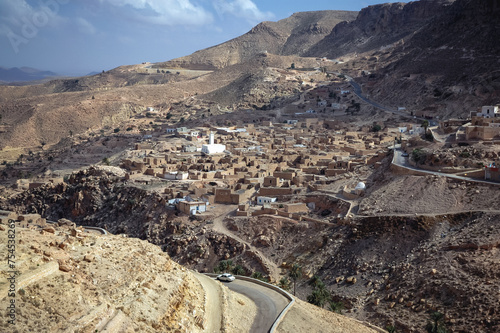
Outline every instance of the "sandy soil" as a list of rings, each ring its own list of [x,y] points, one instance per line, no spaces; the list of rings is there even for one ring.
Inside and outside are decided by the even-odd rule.
[[[278,333],[293,333],[298,332],[321,333],[369,333],[378,332],[375,330],[370,328],[359,322],[347,317],[333,313],[297,299],[295,304],[287,314],[277,330]]]

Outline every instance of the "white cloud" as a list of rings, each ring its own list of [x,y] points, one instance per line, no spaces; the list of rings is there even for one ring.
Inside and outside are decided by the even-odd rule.
[[[78,30],[82,33],[92,35],[96,34],[97,30],[90,22],[83,18],[78,18],[74,20],[77,25]]]
[[[101,0],[101,3],[106,3],[116,7],[121,7],[130,10],[133,18],[143,22],[154,24],[171,26],[178,25],[193,25],[198,26],[213,22],[212,14],[201,6],[194,4],[189,0]]]
[[[227,14],[235,16],[239,18],[243,18],[252,23],[254,23],[272,19],[274,18],[274,14],[270,12],[262,12],[252,0],[235,0],[231,1],[225,0],[214,0],[213,3],[215,9],[220,16],[223,16]]]
[[[63,22],[64,20],[58,15],[61,5],[54,0],[55,5],[45,5],[44,2],[39,2],[39,6],[35,7],[28,4],[26,0],[0,0],[0,21],[4,31],[6,27],[14,30],[28,26],[32,26],[38,29],[48,26],[53,27],[57,26]]]
[[[0,35],[7,37],[13,51],[17,54],[22,46],[26,44],[32,39],[38,36],[40,31],[49,27],[53,28],[58,27],[67,20],[58,15],[60,8],[65,2],[61,0],[49,2],[38,2],[38,6],[32,6],[25,0],[0,0]]]

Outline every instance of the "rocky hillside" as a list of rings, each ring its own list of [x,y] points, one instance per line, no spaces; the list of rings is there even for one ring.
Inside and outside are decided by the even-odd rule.
[[[16,222],[16,271],[16,314],[14,331],[8,322],[12,318],[5,315],[0,316],[0,327],[9,332],[49,331],[110,332],[248,332],[259,310],[253,302],[245,296],[234,292],[207,277],[191,271],[175,262],[157,246],[145,241],[127,237],[127,233],[134,234],[133,228],[127,229],[123,235],[101,235],[80,227],[66,219],[60,219],[57,223],[48,225],[43,222],[29,222],[27,227]],[[364,324],[343,316],[316,307],[298,300],[280,324],[278,332],[306,331],[313,332],[324,332],[324,328],[334,324],[331,332],[371,333],[376,331]],[[71,214],[77,216],[80,209],[109,211],[109,207],[101,206],[87,196],[89,188],[94,188],[94,194],[110,179],[101,174],[101,187],[95,173],[87,179],[88,186],[86,191],[80,187],[81,199],[85,198],[86,205],[75,204]],[[6,253],[10,226],[0,219],[0,249]],[[144,206],[151,198],[132,191],[119,194],[126,201],[138,200]],[[7,304],[8,284],[0,280],[0,303]],[[55,196],[49,196],[59,208],[64,203]],[[129,212],[120,199],[115,197],[116,205]],[[132,217],[146,225],[140,213]],[[7,265],[1,265],[1,274],[6,277]],[[74,179],[67,187],[76,186]],[[113,218],[111,213],[107,218],[110,223]],[[42,196],[34,202],[44,201]],[[14,214],[10,212],[9,217],[15,219]],[[187,224],[181,226],[186,231]]]
[[[206,292],[197,277],[190,271],[174,262],[157,247],[144,241],[116,236],[99,236],[65,225],[46,226],[41,230],[35,227],[28,229],[17,227],[16,269],[20,274],[16,276],[16,311],[15,326],[11,326],[6,315],[0,316],[0,326],[3,332],[25,332],[36,331],[57,332],[77,330],[83,332],[204,332],[210,324],[208,315],[210,311]],[[227,294],[227,311],[223,314],[226,325],[221,332],[241,331],[245,328],[239,325],[231,308],[238,308],[242,311],[252,311],[251,307],[247,309],[241,305],[249,301]],[[7,253],[7,225],[0,225],[0,249]],[[0,283],[0,300],[4,305],[8,300],[5,280]]]
[[[320,11],[316,12],[305,12],[295,13],[291,17],[275,22],[264,22],[259,24],[247,33],[232,40],[213,47],[195,52],[191,55],[179,58],[163,63],[157,64],[158,67],[178,67],[194,69],[216,69],[243,62],[260,53],[266,52],[278,55],[304,55],[309,48],[329,34],[339,22],[355,20],[357,12],[341,11]]]
[[[172,99],[183,99],[187,77],[174,73],[164,73],[149,69],[144,65],[120,67],[107,72],[88,77],[54,80],[43,84],[24,86],[0,86],[0,149],[11,147],[21,147],[33,150],[38,149],[45,144],[49,146],[58,142],[63,138],[89,131],[99,132],[101,129],[117,127],[125,121],[145,110],[148,106],[168,105]],[[200,87],[199,92],[205,92]]]
[[[226,211],[212,223],[194,220],[167,208],[164,201],[158,195],[135,187],[123,185],[120,178],[110,172],[91,169],[72,175],[64,184],[48,185],[25,192],[0,204],[0,208],[42,214],[55,221],[64,216],[80,224],[104,227],[113,232],[141,238],[158,245],[177,262],[200,271],[212,271],[220,260],[231,259],[247,273],[258,271],[269,275],[270,267],[281,268],[281,274],[286,275],[293,262],[302,265],[305,274],[298,287],[298,296],[305,300],[311,292],[310,280],[315,274],[322,280],[337,302],[343,304],[348,314],[383,327],[389,325],[405,332],[422,332],[432,312],[438,311],[445,314],[445,326],[457,332],[493,332],[499,328],[497,301],[499,234],[493,222],[499,219],[498,211],[491,211],[498,199],[490,185],[462,182],[445,178],[391,175],[381,171],[378,178],[368,181],[370,188],[359,205],[359,216],[336,223],[325,222],[347,209],[346,202],[325,194],[311,193],[307,195],[317,197],[318,218],[329,213],[324,223],[297,221],[272,216],[252,217],[236,217]]]
[[[332,70],[345,72],[354,77],[373,98],[392,107],[403,105],[412,111],[432,107],[438,109],[437,115],[444,117],[466,116],[470,110],[478,106],[498,103],[500,92],[499,74],[493,69],[498,67],[498,45],[495,41],[500,40],[500,30],[496,17],[499,11],[498,1],[485,1],[480,4],[467,0],[421,0],[412,2],[375,5],[363,9],[354,17],[353,13],[332,17],[330,12],[297,13],[287,19],[276,22],[265,22],[258,25],[247,34],[217,46],[196,52],[190,55],[157,66],[176,66],[188,68],[221,68],[237,63],[244,63],[257,54],[265,52],[280,55],[312,57],[325,57],[338,60],[338,67],[333,62],[325,64]]]
[[[114,173],[92,168],[74,174],[69,177],[66,182],[55,185],[49,184],[11,199],[9,205],[3,208],[9,210],[17,210],[22,209],[22,202],[32,207],[31,212],[36,213],[56,221],[62,218],[67,218],[79,224],[105,228],[114,234],[125,233],[132,237],[143,239],[148,239],[154,231],[164,233],[175,233],[176,227],[167,221],[173,212],[166,209],[164,200],[157,194],[148,192],[139,188],[122,186],[120,177]]]
[[[423,0],[407,3],[393,3],[370,6],[358,12],[328,11],[295,13],[291,17],[275,22],[263,22],[256,26],[248,33],[222,44],[196,52],[191,55],[156,65],[158,66],[177,66],[185,68],[206,68],[215,69],[238,63],[244,62],[259,53],[266,52],[278,55],[290,55],[310,57],[326,57],[332,59],[355,53],[361,53],[378,50],[410,37],[445,12],[454,0]]]
[[[464,0],[457,0],[424,26],[403,42],[397,43],[387,56],[386,61],[378,64],[380,76],[371,83],[365,80],[368,86],[377,88],[369,90],[380,100],[389,100],[392,104],[411,105],[418,109],[432,105],[438,107],[440,116],[467,116],[469,111],[480,105],[486,105],[498,103],[500,96],[500,76],[497,71],[499,60],[499,46],[495,41],[500,40],[500,27],[497,17],[500,12],[500,4],[496,1],[479,2]]]
[[[351,22],[344,22],[335,26],[331,33],[311,48],[306,54],[306,56],[326,57],[334,59],[352,53],[362,53],[370,51],[375,51],[407,38],[425,26],[436,17],[440,15],[453,0],[445,1],[426,1],[422,0],[408,3],[390,3],[370,6],[362,9],[356,19]]]
[[[398,3],[370,6],[359,12],[326,11],[297,13],[286,19],[275,22],[263,22],[244,35],[227,42],[166,63],[123,66],[107,72],[81,78],[53,80],[44,84],[18,87],[0,86],[0,149],[25,148],[20,154],[54,144],[71,134],[98,132],[104,128],[113,129],[151,106],[167,110],[176,105],[171,115],[176,120],[189,118],[190,109],[203,109],[213,114],[214,109],[229,111],[240,108],[282,107],[273,101],[297,97],[301,86],[279,78],[274,69],[284,70],[294,64],[300,69],[322,67],[334,72],[345,72],[356,79],[373,99],[390,107],[403,106],[414,112],[430,107],[441,117],[468,115],[469,111],[481,105],[496,104],[500,95],[500,77],[496,69],[498,65],[500,30],[496,17],[499,12],[498,1],[484,1],[479,5],[469,0],[422,0],[406,4]],[[211,69],[206,72],[174,70],[170,67],[182,67],[190,69]],[[338,61],[315,61],[316,57],[337,58]],[[297,77],[298,73],[287,73],[282,76]]]

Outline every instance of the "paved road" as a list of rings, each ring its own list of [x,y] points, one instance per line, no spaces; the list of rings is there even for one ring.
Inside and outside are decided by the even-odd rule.
[[[352,77],[345,75],[346,79],[348,80],[351,85],[353,89],[353,92],[361,99],[367,103],[371,105],[384,111],[393,113],[404,116],[410,117],[412,116],[394,110],[389,108],[390,107],[383,106],[373,101],[372,101],[363,95],[362,94],[362,89],[360,85],[354,81]]]
[[[232,282],[221,282],[231,290],[244,295],[251,299],[256,304],[258,311],[255,321],[249,331],[251,333],[263,333],[268,332],[279,315],[289,303],[289,300],[282,295],[266,287],[247,281],[237,279]]]
[[[410,165],[408,159],[411,157],[402,157],[402,151],[398,149],[394,150],[394,155],[392,163],[396,165],[404,167],[408,169],[414,170],[432,175],[442,176],[455,179],[485,184],[492,185],[500,186],[500,183],[491,181],[484,180],[480,180],[475,178],[460,176],[453,174],[439,172],[426,170],[414,167],[415,166]]]
[[[355,94],[362,100],[367,103],[377,108],[387,112],[411,119],[423,121],[427,119],[418,117],[416,117],[406,113],[380,104],[367,98],[367,97],[362,94],[362,89],[359,84],[355,82],[353,78],[349,76],[344,74],[345,77],[351,85]],[[428,120],[430,126],[437,126],[436,122],[432,120]],[[341,73],[332,73],[338,75]]]

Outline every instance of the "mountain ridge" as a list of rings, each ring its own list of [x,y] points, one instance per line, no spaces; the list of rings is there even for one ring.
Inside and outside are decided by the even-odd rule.
[[[29,67],[14,67],[10,68],[0,67],[0,81],[9,82],[16,82],[33,81],[45,79],[51,77],[60,76],[56,73],[51,71],[46,71],[33,68]]]
[[[190,55],[178,58],[163,63],[155,64],[159,67],[178,67],[192,69],[217,69],[245,61],[260,53],[266,52],[281,55],[301,55],[305,51],[300,49],[312,45],[324,37],[337,24],[343,21],[354,19],[358,12],[344,11],[314,11],[295,13],[289,17],[276,22],[266,21],[258,24],[245,34],[220,44],[195,52]]]

